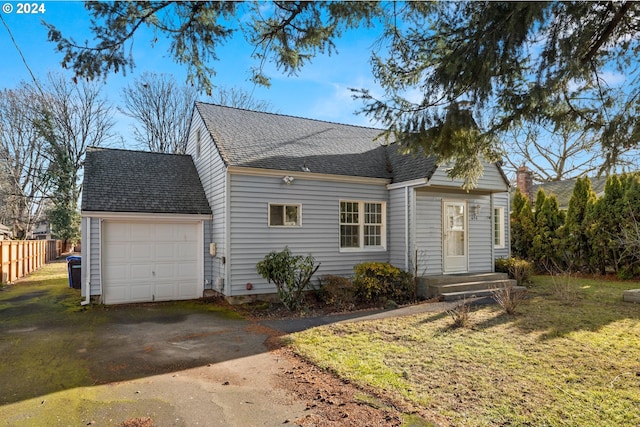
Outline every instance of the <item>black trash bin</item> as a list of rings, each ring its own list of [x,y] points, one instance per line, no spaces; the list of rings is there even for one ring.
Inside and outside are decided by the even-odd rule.
[[[69,287],[76,289],[81,289],[81,256],[70,256],[66,258],[68,265]]]

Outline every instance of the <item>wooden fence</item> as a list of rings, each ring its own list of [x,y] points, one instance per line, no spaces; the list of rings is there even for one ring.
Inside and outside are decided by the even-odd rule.
[[[62,241],[56,240],[39,240],[7,241],[0,241],[0,283],[10,283],[40,268],[46,263],[59,257],[62,253]]]

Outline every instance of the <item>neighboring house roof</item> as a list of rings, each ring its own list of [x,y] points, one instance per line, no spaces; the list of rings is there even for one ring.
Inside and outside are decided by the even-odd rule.
[[[87,150],[85,163],[82,202],[82,211],[184,214],[212,214],[208,203],[199,177],[191,157],[187,155],[177,155],[92,147]]]
[[[4,235],[9,236],[12,234],[10,228],[0,223],[0,235]]]
[[[533,202],[535,202],[535,198],[539,189],[543,189],[546,195],[554,195],[557,199],[559,208],[563,209],[567,209],[574,189],[577,178],[569,179],[568,180],[549,182],[539,184],[531,186],[532,192]],[[603,194],[607,178],[606,177],[596,178],[590,178],[591,184],[593,190],[599,198]]]
[[[383,138],[378,138],[384,130],[295,117],[271,113],[252,111],[206,103],[196,102],[196,108],[213,138],[226,165],[292,171],[308,171],[318,173],[390,179],[393,183],[422,178],[430,178],[437,167],[433,158],[399,154],[396,143],[386,144]]]

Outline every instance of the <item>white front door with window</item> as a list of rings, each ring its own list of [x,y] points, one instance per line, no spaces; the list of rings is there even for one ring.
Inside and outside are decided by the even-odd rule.
[[[468,250],[467,233],[468,215],[467,203],[464,201],[443,201],[443,269],[445,274],[450,273],[463,273],[468,271]]]

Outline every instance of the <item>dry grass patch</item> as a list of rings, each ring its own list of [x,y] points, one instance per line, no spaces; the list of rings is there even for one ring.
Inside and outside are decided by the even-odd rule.
[[[448,314],[429,314],[369,322],[336,324],[303,332],[293,336],[293,349],[317,364],[367,388],[372,388],[402,404],[412,404],[422,416],[440,425],[486,426],[491,425],[530,426],[534,425],[575,426],[598,426],[609,425],[637,427],[640,423],[640,328],[640,305],[621,302],[622,289],[638,288],[638,283],[602,282],[591,280],[576,280],[582,297],[570,306],[555,296],[552,279],[537,276],[527,304],[520,306],[516,316],[508,316],[497,306],[487,306],[474,310],[470,327],[453,329]]]

